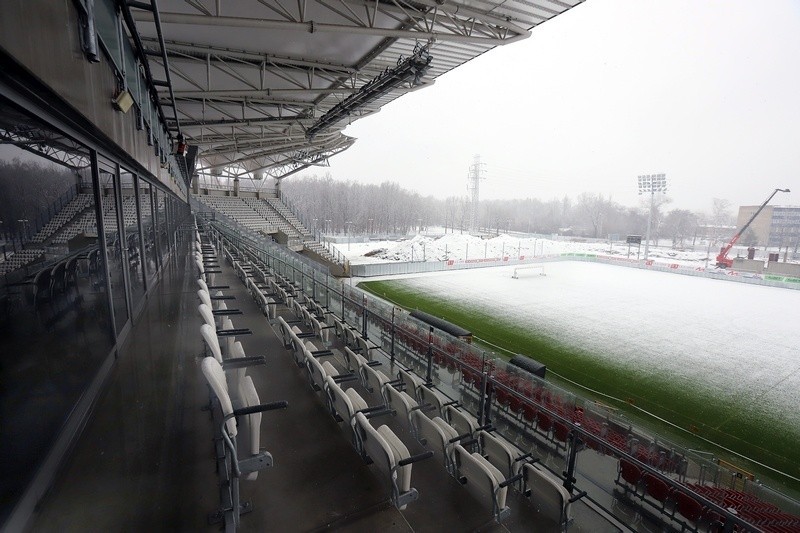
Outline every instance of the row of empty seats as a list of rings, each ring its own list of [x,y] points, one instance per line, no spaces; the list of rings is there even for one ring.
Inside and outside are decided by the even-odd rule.
[[[247,372],[247,368],[265,365],[265,356],[246,356],[241,343],[235,336],[250,334],[250,330],[234,327],[231,317],[242,312],[228,307],[226,302],[234,298],[223,294],[221,290],[229,287],[214,285],[215,275],[220,272],[215,246],[202,240],[200,229],[195,223],[196,238],[193,255],[198,274],[198,310],[202,320],[200,331],[206,354],[202,359],[201,368],[210,391],[210,405],[213,416],[217,473],[220,479],[220,507],[215,517],[223,522],[225,531],[234,531],[239,527],[241,515],[252,508],[250,503],[241,501],[239,480],[252,481],[257,480],[258,472],[273,465],[272,455],[261,447],[261,431],[262,412],[288,407],[285,401],[262,404],[252,378]]]
[[[41,243],[45,241],[79,213],[91,205],[93,199],[91,194],[85,193],[80,193],[69,202],[44,225],[31,240],[35,243]]]
[[[23,249],[15,252],[6,252],[6,259],[0,263],[0,274],[7,274],[13,272],[38,260],[44,255],[45,251],[44,249],[34,248]]]

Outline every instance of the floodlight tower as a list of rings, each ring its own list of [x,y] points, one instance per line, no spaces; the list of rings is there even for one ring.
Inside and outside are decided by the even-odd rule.
[[[667,186],[666,179],[666,174],[658,174],[642,175],[638,176],[639,195],[649,192],[651,197],[650,206],[646,232],[646,242],[645,246],[644,259],[648,259],[650,239],[651,224],[652,220],[654,204],[654,196],[656,192],[661,192],[666,193]]]
[[[470,194],[470,232],[477,232],[478,220],[479,192],[479,184],[480,180],[485,179],[481,174],[486,164],[480,163],[480,155],[475,155],[473,163],[469,168],[467,189]]]

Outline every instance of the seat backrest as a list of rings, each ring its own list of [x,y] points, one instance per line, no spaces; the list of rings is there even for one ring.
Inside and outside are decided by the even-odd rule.
[[[425,382],[420,377],[408,370],[400,368],[398,372],[398,377],[405,386],[406,393],[418,400],[419,400],[418,388]]]
[[[499,484],[505,481],[504,476],[490,463],[478,453],[470,453],[458,443],[454,449],[455,459],[459,474],[467,479],[467,489],[488,507],[492,508],[495,515],[505,507],[507,487],[499,488]]]
[[[398,417],[402,419],[404,423],[408,424],[413,430],[414,426],[411,416],[412,410],[418,406],[417,402],[407,394],[394,388],[393,386],[386,386],[384,389],[384,394],[388,407],[395,411]]]
[[[213,308],[209,292],[206,291],[202,289],[197,290],[197,294],[201,302],[202,303],[206,305],[210,308]]]
[[[371,392],[383,395],[383,388],[384,384],[391,380],[381,371],[367,365],[361,365],[360,370],[364,379],[364,386]]]
[[[328,396],[329,401],[335,413],[339,415],[344,421],[349,422],[355,413],[355,408],[352,403],[350,398],[333,379],[332,375],[325,378],[325,390]]]
[[[433,406],[433,409],[427,410],[426,413],[430,416],[443,416],[443,404],[448,401],[441,393],[425,385],[420,385],[417,390],[420,403],[423,404],[429,404]]]
[[[315,385],[321,389],[324,387],[325,379],[327,376],[326,370],[320,362],[312,355],[310,350],[307,345],[303,345],[303,352],[305,360],[305,365],[310,378]]]
[[[457,408],[456,406],[450,405],[445,408],[444,419],[457,431],[458,435],[472,435],[476,430],[478,426],[477,420],[470,414]]]
[[[204,291],[208,294],[210,294],[210,292],[208,286],[205,281],[201,278],[198,278],[197,282],[200,289]]]
[[[208,383],[218,400],[220,405],[223,416],[229,415],[233,412],[233,408],[228,391],[226,378],[223,370],[219,362],[212,357],[204,357],[201,363],[201,369]],[[236,421],[233,417],[225,422],[228,433],[233,439],[237,434],[237,426]]]
[[[451,465],[453,449],[456,444],[448,442],[453,438],[457,436],[456,431],[440,418],[436,417],[432,419],[423,414],[420,410],[411,412],[411,416],[413,423],[417,430],[418,439],[427,447],[433,450],[437,455],[441,455],[444,464],[449,470]]]
[[[480,430],[477,436],[482,455],[485,457],[507,478],[511,477],[516,474],[519,469],[519,464],[515,459],[521,455],[510,443],[505,442],[499,437],[484,430]]]
[[[201,330],[201,334],[214,359],[218,361],[221,365],[223,359],[215,328],[207,324],[203,324],[200,329]]]
[[[387,426],[383,425],[377,429],[373,428],[369,421],[363,413],[355,413],[356,424],[364,452],[382,471],[388,475],[395,490],[401,493],[409,491],[411,478],[411,464],[396,468],[398,462],[409,457],[408,450],[402,442]]]
[[[373,360],[369,344],[362,336],[359,335],[355,337],[356,339],[357,345],[361,348],[361,352],[364,357],[368,360]]]
[[[206,324],[212,327],[216,330],[216,322],[210,306],[202,302],[198,307],[198,311]]]
[[[353,351],[348,347],[344,347],[346,358],[349,362],[349,370],[354,371],[359,371],[360,367],[366,365],[367,360],[359,354]]]
[[[570,496],[562,481],[546,470],[538,464],[526,463],[523,468],[526,489],[530,490],[530,498],[532,502],[544,516],[563,525],[569,520],[571,511],[569,502]]]

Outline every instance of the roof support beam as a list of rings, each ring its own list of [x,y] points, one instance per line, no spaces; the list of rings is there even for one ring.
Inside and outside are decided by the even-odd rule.
[[[253,97],[267,97],[275,95],[308,95],[331,94],[350,94],[356,91],[353,88],[341,87],[339,88],[315,88],[311,89],[303,88],[268,89],[260,90],[255,89],[233,90],[187,91],[174,91],[176,99],[189,98],[234,98],[239,99]]]
[[[521,34],[515,33],[506,38],[467,35],[427,31],[419,31],[322,23],[312,21],[302,22],[236,17],[225,17],[198,15],[171,12],[160,14],[160,21],[164,24],[180,24],[217,27],[269,29],[288,31],[297,31],[309,33],[337,33],[413,39],[496,45],[507,44],[530,37],[530,31]],[[153,22],[153,15],[147,12],[136,12],[137,21]]]

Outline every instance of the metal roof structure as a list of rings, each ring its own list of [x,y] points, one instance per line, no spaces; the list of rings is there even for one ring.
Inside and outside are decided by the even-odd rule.
[[[199,174],[281,179],[311,165],[326,164],[328,158],[350,147],[355,141],[341,132],[350,122],[373,113],[396,98],[432,83],[436,78],[494,47],[529,37],[531,29],[577,5],[581,0],[164,0],[147,2],[127,2],[153,73],[170,83],[159,83],[158,94],[171,130],[199,148],[197,170]],[[410,70],[407,61],[415,55],[428,62],[413,61]]]

